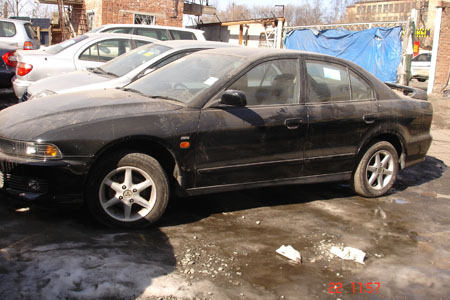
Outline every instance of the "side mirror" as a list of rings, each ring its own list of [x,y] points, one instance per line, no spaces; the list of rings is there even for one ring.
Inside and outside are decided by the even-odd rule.
[[[245,93],[241,91],[235,90],[228,90],[223,93],[219,102],[221,104],[234,106],[243,107],[247,105],[247,102]]]

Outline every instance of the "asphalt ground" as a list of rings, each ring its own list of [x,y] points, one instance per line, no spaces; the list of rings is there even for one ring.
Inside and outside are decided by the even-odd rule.
[[[52,206],[46,207],[19,205],[5,195],[0,195],[0,299],[248,299],[450,299],[450,191],[448,166],[450,162],[450,99],[433,97],[434,115],[432,130],[434,140],[425,162],[401,171],[396,184],[388,195],[375,199],[366,199],[355,195],[347,183],[337,183],[266,188],[180,199],[173,202],[157,227],[139,231],[129,231],[105,229],[96,223],[82,210]],[[332,246],[348,246],[360,249],[366,253],[364,264],[340,259],[329,252]],[[302,263],[297,265],[275,252],[281,245],[290,245],[301,253]]]

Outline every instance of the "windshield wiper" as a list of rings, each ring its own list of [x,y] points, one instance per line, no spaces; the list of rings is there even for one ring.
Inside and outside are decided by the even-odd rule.
[[[95,67],[97,68],[88,68],[87,70],[94,73],[99,74],[109,75],[115,77],[119,77],[114,73],[110,72],[106,72],[106,71],[99,67]]]
[[[173,98],[167,96],[157,95],[151,95],[153,96],[148,96],[149,98],[156,99],[156,98],[161,99],[171,100],[179,102],[180,102],[184,103],[181,100]]]
[[[136,89],[130,88],[119,88],[121,87],[117,88],[124,91],[136,93],[144,96],[148,96],[144,94],[140,91]]]

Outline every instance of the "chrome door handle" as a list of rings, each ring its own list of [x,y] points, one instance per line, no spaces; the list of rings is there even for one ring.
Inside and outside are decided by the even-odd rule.
[[[287,128],[290,129],[297,129],[303,121],[302,119],[286,119],[284,123]]]
[[[367,114],[363,116],[363,119],[366,124],[370,124],[374,123],[376,119],[376,115],[374,114]]]

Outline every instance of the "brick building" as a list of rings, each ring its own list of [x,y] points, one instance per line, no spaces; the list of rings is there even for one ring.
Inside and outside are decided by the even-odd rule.
[[[104,24],[116,23],[135,24],[147,24],[173,26],[181,27],[183,16],[183,1],[175,0],[85,0],[85,7],[89,29],[94,28]]]
[[[346,8],[346,17],[348,21],[355,22],[375,22],[402,21],[407,20],[410,15],[411,10],[414,8],[418,8],[420,4],[413,0],[392,0],[388,1],[380,0],[368,0],[364,1],[358,1]]]
[[[440,93],[444,91],[450,89],[449,83],[450,71],[450,8],[450,1],[441,1],[441,3],[438,3],[439,7],[442,7],[442,13],[438,47],[436,68],[434,82],[432,89],[432,93]]]

